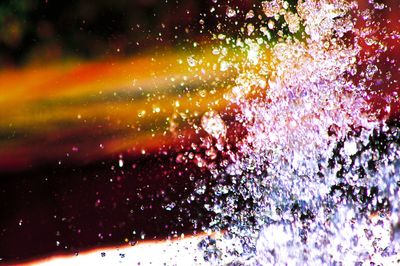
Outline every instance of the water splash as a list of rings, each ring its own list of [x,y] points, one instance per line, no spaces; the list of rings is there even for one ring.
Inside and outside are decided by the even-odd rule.
[[[260,8],[265,17],[257,25],[262,36],[256,36],[256,25],[247,23],[242,29],[245,37],[228,37],[230,43],[235,43],[246,56],[239,64],[223,57],[224,64],[235,66],[237,73],[231,92],[225,96],[238,110],[234,120],[247,131],[242,139],[236,138],[234,150],[228,142],[218,141],[218,149],[226,159],[216,167],[214,163],[209,169],[213,176],[212,204],[205,207],[216,215],[209,227],[216,231],[225,231],[224,235],[216,240],[213,255],[207,250],[208,258],[212,263],[231,262],[248,265],[283,264],[319,264],[372,262],[380,264],[398,263],[400,250],[398,230],[400,151],[400,140],[399,127],[378,116],[369,103],[371,89],[368,84],[380,70],[375,64],[378,60],[377,52],[366,55],[358,41],[369,28],[356,28],[357,17],[365,17],[367,13],[359,11],[356,3],[344,0],[300,1],[295,5],[290,5],[285,0],[262,1]],[[226,138],[227,130],[222,117],[212,111],[202,117],[202,129],[216,139]],[[226,15],[231,18],[240,13],[229,7]],[[255,18],[254,11],[244,12],[246,19]],[[273,39],[271,31],[276,25],[280,26]],[[357,72],[362,64],[367,64],[365,71]],[[218,161],[216,154],[212,160]]]

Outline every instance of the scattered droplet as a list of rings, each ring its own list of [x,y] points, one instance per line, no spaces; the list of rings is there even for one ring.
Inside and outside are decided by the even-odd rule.
[[[226,10],[226,13],[227,17],[231,18],[236,16],[236,12],[233,8],[232,9],[229,5]]]
[[[225,124],[219,115],[219,114],[214,111],[210,111],[205,113],[202,118],[201,121],[202,126],[205,131],[212,136],[217,139],[222,138],[220,137],[225,137],[226,133],[226,128]]]

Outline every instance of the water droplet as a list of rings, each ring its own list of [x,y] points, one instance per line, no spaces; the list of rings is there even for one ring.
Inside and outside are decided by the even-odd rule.
[[[201,121],[202,126],[205,131],[212,136],[217,139],[222,138],[220,137],[225,137],[226,133],[226,128],[225,124],[219,115],[219,114],[214,111],[210,111],[205,113],[202,118]]]
[[[228,6],[226,10],[226,13],[227,17],[231,18],[236,16],[236,11],[229,6]]]

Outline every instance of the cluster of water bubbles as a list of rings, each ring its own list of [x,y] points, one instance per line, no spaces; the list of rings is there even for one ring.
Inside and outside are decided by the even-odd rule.
[[[354,16],[357,12],[357,3],[344,0],[300,0],[294,7],[282,0],[263,1],[260,7],[267,19],[260,27],[260,31],[270,38],[269,30],[283,17],[283,27],[287,28],[289,35],[284,36],[279,29],[277,42],[266,42],[261,38],[251,36],[256,26],[245,27],[249,33],[245,41],[235,40],[246,52],[246,58],[239,65],[232,63],[238,71],[233,88],[225,97],[240,109],[235,117],[237,123],[245,128],[245,136],[236,142],[234,150],[225,140],[229,130],[220,115],[214,111],[206,113],[201,121],[203,129],[216,141],[216,149],[230,159],[216,167],[214,163],[210,170],[213,175],[212,204],[205,206],[216,214],[210,226],[211,230],[224,232],[220,238],[204,240],[201,244],[209,261],[218,264],[225,262],[248,265],[285,264],[317,264],[374,262],[379,264],[400,263],[399,211],[400,153],[400,131],[398,125],[376,118],[367,101],[368,89],[363,82],[358,82],[351,77],[357,75],[372,78],[377,68],[372,62],[363,73],[357,73],[361,48],[357,42]],[[229,7],[226,14],[230,18],[235,16],[238,12]],[[252,10],[246,14],[246,19],[256,16]],[[301,38],[289,37],[302,31]],[[224,64],[229,64],[224,57]]]

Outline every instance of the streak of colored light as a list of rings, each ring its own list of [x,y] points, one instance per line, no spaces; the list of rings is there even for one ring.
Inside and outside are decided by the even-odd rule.
[[[36,265],[41,266],[64,265],[90,265],[95,263],[97,265],[127,265],[142,264],[163,265],[167,262],[174,262],[174,265],[191,265],[195,260],[197,265],[208,265],[204,260],[201,253],[197,248],[197,244],[206,236],[202,235],[197,235],[165,241],[145,241],[137,243],[133,246],[129,245],[105,247],[94,249],[74,255],[61,255],[51,256],[47,258],[34,261],[16,264],[20,266],[32,266]],[[186,249],[188,252],[181,252]]]
[[[186,130],[181,126],[185,123],[186,117],[190,116],[194,119],[210,108],[218,109],[224,106],[222,95],[226,89],[222,86],[210,93],[211,82],[224,74],[218,71],[202,71],[196,68],[189,68],[186,61],[188,54],[180,53],[167,53],[162,57],[154,58],[146,56],[113,62],[79,62],[41,67],[30,67],[20,70],[7,70],[0,74],[0,98],[2,118],[0,125],[0,132],[4,137],[0,139],[0,169],[7,171],[50,162],[55,158],[63,159],[73,148],[76,161],[88,161],[128,149],[139,152],[143,150],[151,152],[161,147],[174,146],[177,140],[175,133]],[[199,54],[208,65],[214,64],[216,60],[209,51],[207,55]],[[171,128],[171,124],[178,124],[178,130]]]

